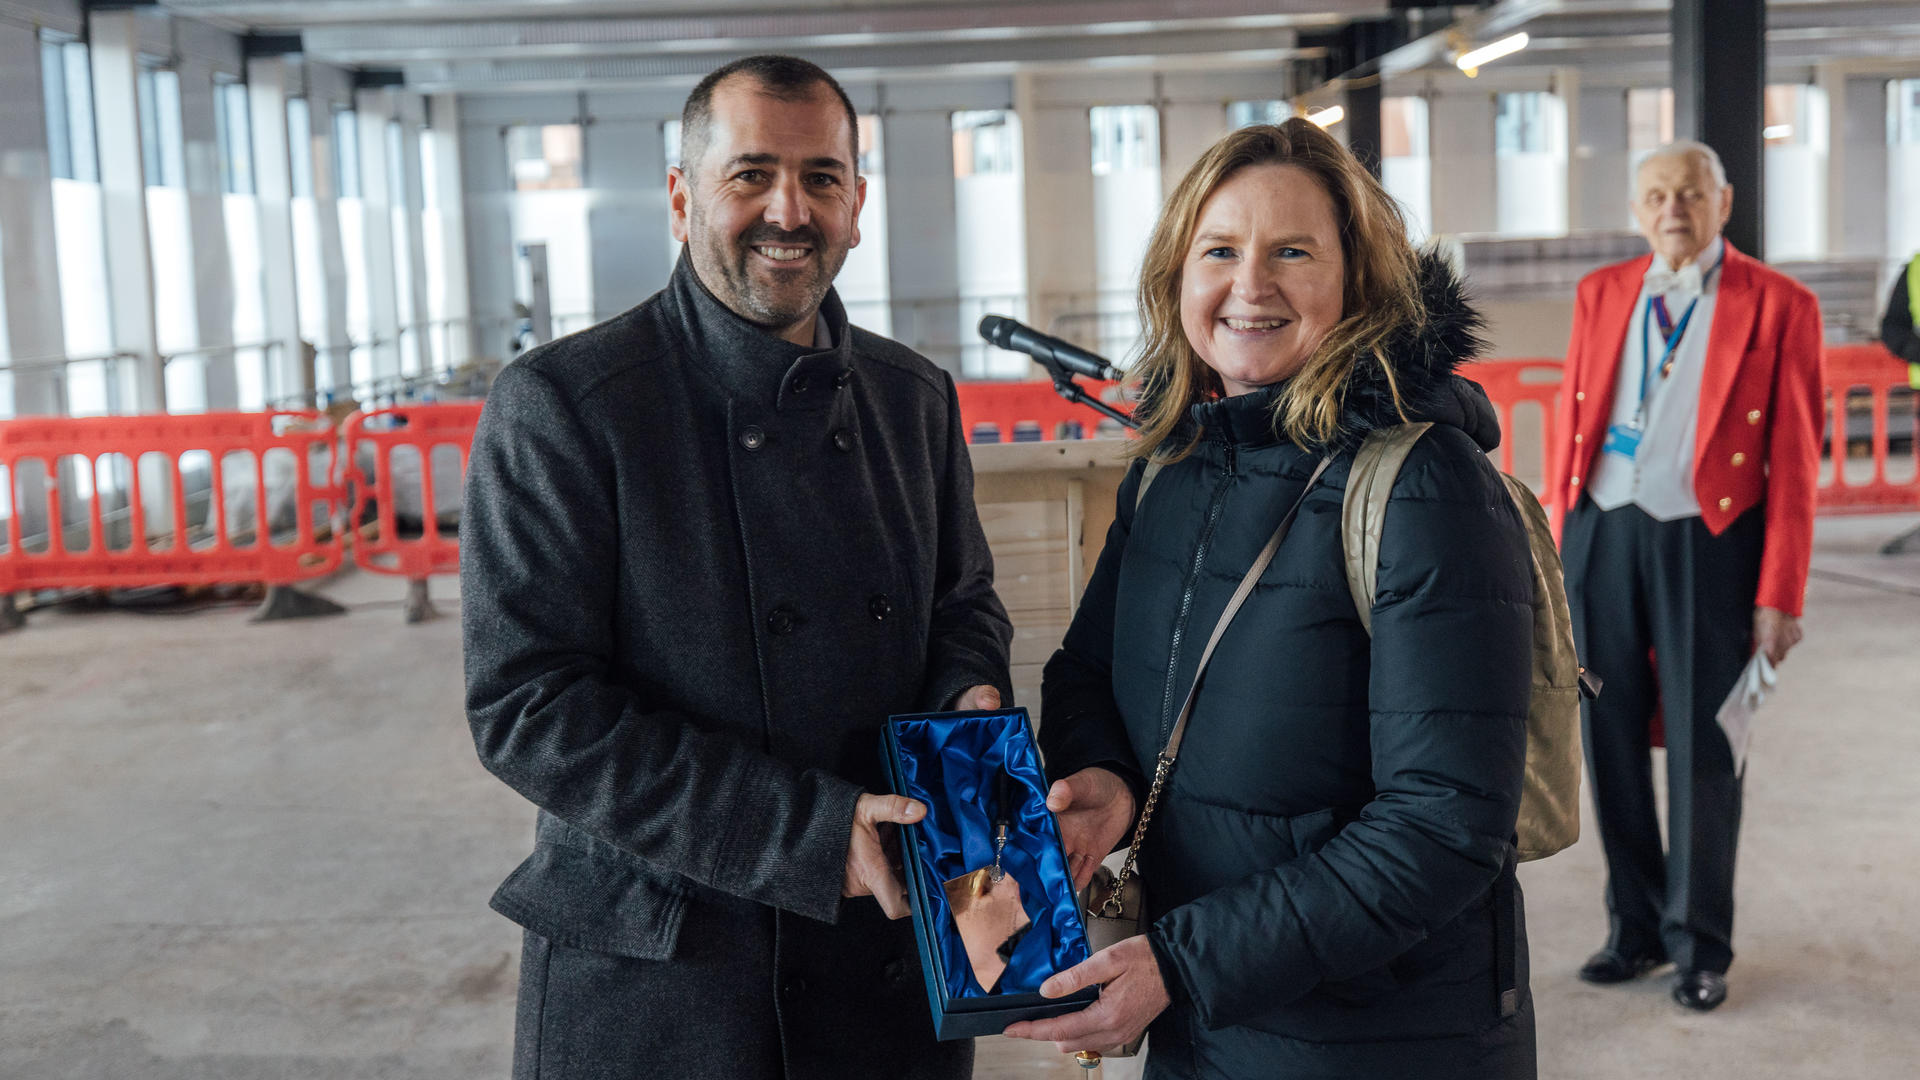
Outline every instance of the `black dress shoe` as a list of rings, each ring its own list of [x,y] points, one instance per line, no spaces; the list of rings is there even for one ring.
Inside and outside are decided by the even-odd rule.
[[[1623,954],[1611,948],[1607,948],[1593,954],[1579,971],[1579,978],[1586,982],[1598,984],[1615,984],[1634,980],[1667,962],[1664,955],[1657,953]]]
[[[1695,1011],[1710,1011],[1724,1002],[1727,996],[1727,983],[1724,974],[1701,970],[1682,970],[1672,992],[1673,999],[1680,1004]]]

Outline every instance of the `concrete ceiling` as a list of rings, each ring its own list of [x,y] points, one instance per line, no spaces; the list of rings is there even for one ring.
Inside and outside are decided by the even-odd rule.
[[[1311,71],[1344,71],[1340,39],[1345,27],[1399,17],[1398,46],[1378,62],[1388,78],[1448,66],[1456,51],[1524,28],[1533,40],[1528,50],[1499,62],[1503,71],[1562,67],[1607,74],[1665,71],[1669,0],[1512,0],[1454,4],[1400,0],[881,0],[410,0],[157,0],[163,9],[238,31],[299,35],[307,57],[351,68],[398,70],[413,88],[480,93],[689,81],[730,58],[757,51],[795,52],[845,75],[899,77],[1056,68],[1170,67],[1267,68],[1303,60]],[[1920,0],[1769,0],[1769,53],[1771,65],[1888,59],[1920,62]]]

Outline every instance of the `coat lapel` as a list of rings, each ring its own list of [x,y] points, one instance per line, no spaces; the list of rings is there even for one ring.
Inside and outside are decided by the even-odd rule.
[[[1753,261],[1727,243],[1707,349],[1698,405],[1699,424],[1696,437],[1696,470],[1701,452],[1727,406],[1758,311],[1757,297],[1751,267]]]
[[[1618,272],[1604,279],[1595,314],[1595,325],[1600,328],[1601,337],[1591,343],[1594,351],[1586,364],[1585,390],[1596,404],[1590,406],[1602,418],[1611,417],[1621,358],[1641,283],[1651,262],[1651,255],[1620,264]],[[1607,420],[1603,418],[1596,430],[1604,430]]]

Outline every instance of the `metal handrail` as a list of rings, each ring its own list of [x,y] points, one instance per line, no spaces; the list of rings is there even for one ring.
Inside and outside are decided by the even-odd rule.
[[[58,369],[62,369],[73,363],[100,362],[114,363],[140,359],[139,354],[123,350],[104,354],[92,355],[24,358],[0,364],[0,372],[13,372]]]
[[[199,346],[194,348],[159,353],[163,365],[174,360],[189,357],[239,353],[253,350],[270,351],[284,348],[286,343],[284,339],[275,339],[270,341],[248,344],[216,344]]]

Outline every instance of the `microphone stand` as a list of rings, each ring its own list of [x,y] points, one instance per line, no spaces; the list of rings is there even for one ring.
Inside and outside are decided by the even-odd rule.
[[[1130,414],[1121,412],[1094,395],[1090,394],[1076,382],[1072,374],[1042,359],[1042,364],[1052,377],[1053,388],[1060,396],[1071,403],[1089,407],[1133,430],[1137,430],[1141,423]]]

